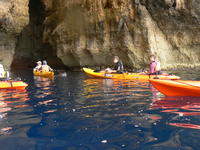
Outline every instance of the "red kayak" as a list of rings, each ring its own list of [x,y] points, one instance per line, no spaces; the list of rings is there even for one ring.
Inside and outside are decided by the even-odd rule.
[[[195,81],[173,80],[166,80],[150,79],[150,83],[159,91],[165,95],[168,96],[200,96],[200,81]]]

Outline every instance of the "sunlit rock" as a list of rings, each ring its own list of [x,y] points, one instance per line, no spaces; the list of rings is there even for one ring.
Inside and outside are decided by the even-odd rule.
[[[16,40],[17,36],[19,35],[23,28],[27,25],[29,21],[28,6],[28,0],[0,0],[0,51],[1,55],[0,56],[0,60],[2,60],[4,65],[8,68],[11,64],[13,59],[14,52],[15,54]]]
[[[196,65],[200,64],[199,55],[200,57],[199,44],[199,32],[200,26],[199,19],[200,15],[198,9],[200,5],[197,0],[192,1],[180,0],[156,0],[148,1],[144,0],[140,1],[124,0],[100,0],[96,1],[92,0],[70,0],[66,1],[50,0],[43,0],[47,14],[44,22],[44,26],[43,40],[51,45],[55,51],[57,56],[62,60],[64,64],[71,67],[80,66],[89,66],[110,65],[112,55],[119,55],[127,66],[139,68],[145,67],[148,62],[148,57],[151,53],[157,55],[161,60],[161,64],[163,68],[171,67]]]

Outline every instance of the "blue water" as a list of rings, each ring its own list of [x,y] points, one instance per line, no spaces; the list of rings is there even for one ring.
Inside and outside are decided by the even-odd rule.
[[[101,79],[91,79],[80,72],[67,72],[67,77],[61,77],[57,76],[54,80],[43,78],[33,78],[31,71],[20,71],[11,73],[13,77],[21,76],[22,80],[30,84],[26,90],[14,91],[10,91],[4,90],[0,91],[0,140],[1,150],[179,150],[199,150],[200,144],[200,98],[188,97],[165,97],[153,88],[149,83],[132,81],[121,81]],[[191,79],[196,80],[200,79],[199,74],[183,72],[178,74],[185,79]]]

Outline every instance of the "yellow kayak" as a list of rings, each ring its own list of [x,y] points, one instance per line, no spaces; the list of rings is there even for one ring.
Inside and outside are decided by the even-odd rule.
[[[25,83],[26,82],[20,81],[0,81],[0,89],[24,89],[29,85]]]
[[[38,71],[33,71],[33,73],[35,76],[39,76],[43,77],[52,78],[54,77],[54,72],[50,72]]]
[[[117,79],[134,80],[138,80],[149,81],[147,80],[152,79],[156,77],[160,79],[170,79],[175,80],[180,79],[180,77],[173,75],[148,75],[137,73],[114,73],[100,72],[96,72],[93,70],[89,68],[83,68],[83,70],[88,76],[97,78],[112,79]]]

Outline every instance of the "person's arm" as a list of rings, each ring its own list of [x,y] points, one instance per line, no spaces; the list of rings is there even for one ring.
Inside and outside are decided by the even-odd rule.
[[[50,66],[49,65],[49,70],[52,71],[54,71]]]

